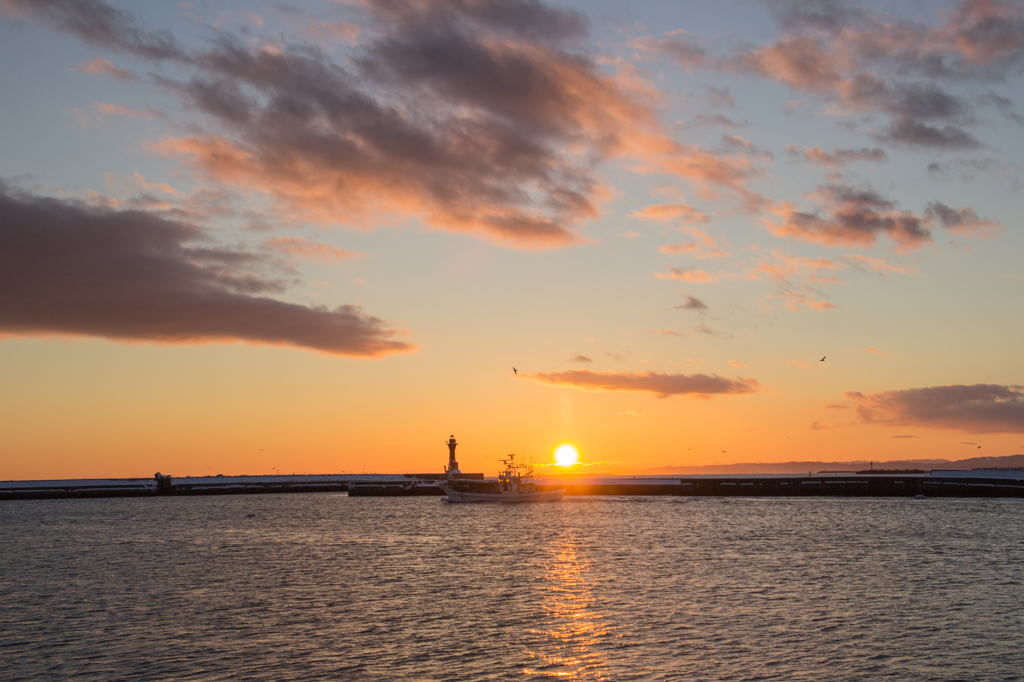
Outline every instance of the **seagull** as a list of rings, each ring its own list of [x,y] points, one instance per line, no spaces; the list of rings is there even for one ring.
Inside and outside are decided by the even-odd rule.
[[[823,362],[825,361],[825,357],[827,356],[823,356],[820,361]]]
[[[513,368],[514,374],[517,375],[517,370],[514,366]]]

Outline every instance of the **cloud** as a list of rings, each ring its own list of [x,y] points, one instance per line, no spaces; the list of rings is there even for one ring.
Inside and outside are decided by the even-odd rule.
[[[330,245],[314,242],[295,237],[268,238],[264,243],[270,249],[280,251],[294,258],[322,262],[339,261],[363,257],[365,254],[338,248]]]
[[[891,15],[828,2],[808,3],[781,0],[768,4],[785,31],[779,39],[765,45],[743,46],[726,55],[715,55],[686,32],[673,32],[641,42],[642,48],[664,54],[688,70],[703,69],[757,76],[822,99],[830,105],[831,114],[878,113],[891,117],[891,123],[878,139],[904,145],[940,149],[971,149],[981,145],[963,126],[973,123],[972,110],[978,105],[993,105],[977,98],[970,88],[980,82],[1001,82],[1020,65],[1024,51],[1024,21],[1020,4],[985,0],[965,0],[952,12],[936,12],[936,25],[905,21]]]
[[[897,272],[902,274],[915,275],[920,274],[918,270],[912,266],[904,264],[898,264],[894,265],[883,259],[875,258],[857,254],[846,254],[841,260],[850,264],[854,267],[860,269],[869,269],[879,275],[886,276],[890,272]]]
[[[893,358],[896,356],[891,353],[886,352],[875,349],[871,347],[866,347],[864,350],[867,352],[877,355],[885,356],[886,357]]]
[[[749,368],[749,365],[738,361],[729,361],[729,365],[733,367],[742,368]]]
[[[589,363],[593,362],[592,358],[586,356],[581,354],[578,354],[572,357],[567,360],[568,362]]]
[[[787,155],[800,157],[818,165],[830,168],[837,168],[844,167],[858,161],[881,163],[888,160],[887,154],[881,148],[863,148],[859,150],[834,148],[832,152],[828,152],[816,146],[809,147],[805,146],[801,149],[796,145],[791,144],[786,147]]]
[[[95,46],[119,49],[147,59],[158,60],[186,58],[185,51],[169,31],[150,32],[140,27],[131,15],[114,8],[99,0],[4,0],[4,6],[25,15],[35,16],[59,30],[75,34],[85,42]]]
[[[676,219],[681,219],[686,222],[704,223],[709,220],[709,216],[699,212],[689,205],[684,203],[672,203],[668,204],[653,205],[633,212],[632,216],[639,219],[667,222]]]
[[[353,44],[357,42],[361,32],[359,27],[351,23],[342,21],[333,21],[309,20],[304,27],[304,33],[319,44],[327,45],[339,41]]]
[[[218,248],[199,227],[138,210],[114,211],[72,202],[10,192],[0,183],[0,333],[25,336],[62,335],[94,336],[121,341],[185,344],[242,341],[247,343],[292,346],[352,357],[372,357],[415,351],[415,345],[394,338],[401,333],[352,304],[331,309],[288,303],[266,295],[284,292],[283,284],[264,273],[271,265],[254,253]]]
[[[1021,387],[989,384],[951,385],[899,390],[882,391],[865,395],[858,392],[849,392],[844,395],[857,403],[857,412],[862,422],[957,430],[975,433],[1024,433],[1024,392]]]
[[[781,293],[786,301],[787,307],[791,310],[797,311],[804,307],[815,310],[825,310],[837,308],[830,302],[822,300],[816,300],[812,296],[795,291],[790,290],[786,290]],[[767,296],[772,297],[771,293]]]
[[[735,99],[730,92],[729,87],[724,87],[720,88],[712,86],[706,86],[706,90],[708,102],[711,106],[728,108],[735,107],[736,103]]]
[[[103,123],[108,116],[121,116],[131,118],[159,118],[159,114],[151,109],[135,109],[126,105],[119,105],[102,102],[93,102],[90,110],[72,107],[67,110],[79,127],[87,127],[94,123]]]
[[[205,51],[187,51],[170,33],[145,31],[131,16],[98,0],[9,0],[23,12],[91,43],[125,51],[148,60],[175,60],[180,80],[160,77],[157,82],[183,99],[190,109],[207,117],[204,126],[153,144],[150,149],[191,167],[204,181],[264,193],[294,220],[366,228],[418,218],[434,229],[468,233],[518,248],[551,248],[585,241],[576,226],[595,217],[607,191],[594,169],[599,163],[618,155],[665,164],[701,154],[665,137],[650,105],[657,95],[628,67],[611,76],[586,50],[587,22],[581,14],[531,1],[427,2],[412,0],[357,4],[371,37],[350,48],[343,61],[309,45],[268,46],[219,33]]]
[[[708,306],[703,302],[701,300],[687,294],[687,302],[674,308],[689,310],[707,310]]]
[[[919,438],[919,436],[915,435],[904,434],[902,435],[894,435],[889,438],[896,439],[910,439]]]
[[[744,378],[728,379],[720,376],[700,374],[690,375],[676,375],[653,372],[632,373],[626,372],[593,372],[586,369],[563,372],[529,374],[525,377],[550,385],[592,391],[621,391],[654,393],[663,399],[673,395],[689,395],[703,399],[722,394],[746,394],[758,392],[760,385],[755,379]]]
[[[953,209],[938,201],[933,201],[927,205],[926,213],[935,218],[948,230],[957,234],[966,235],[980,234],[986,236],[992,236],[1004,228],[1000,222],[980,218],[972,208]]]
[[[96,57],[88,61],[80,64],[73,70],[83,73],[94,75],[108,75],[121,80],[133,80],[137,78],[132,72],[115,67],[113,63],[106,58]]]
[[[722,275],[727,275],[730,273],[724,273],[712,274],[700,269],[691,268],[683,269],[669,266],[669,272],[663,272],[653,273],[657,279],[682,281],[694,283],[713,283],[718,281]]]
[[[627,160],[635,172],[668,174],[692,181],[701,197],[738,199],[744,210],[755,211],[769,202],[747,186],[764,173],[745,153],[723,154],[673,140],[666,134],[654,108],[662,96],[629,65],[620,62],[616,74],[607,73],[609,61],[593,56],[585,17],[578,12],[548,7],[534,0],[480,0],[473,2],[406,0],[351,4],[366,25],[365,36],[339,59],[314,46],[297,44],[266,45],[218,33],[205,51],[188,51],[168,32],[146,31],[128,14],[97,0],[6,0],[22,12],[89,42],[155,61],[175,60],[177,79],[157,77],[156,82],[181,97],[190,111],[206,115],[206,122],[148,147],[191,168],[207,184],[229,185],[269,195],[292,220],[364,228],[416,219],[434,229],[467,233],[517,248],[553,248],[587,241],[577,227],[595,217],[610,193],[595,168],[613,158]]]
[[[935,149],[956,150],[969,150],[981,147],[981,143],[969,133],[960,127],[953,125],[946,125],[942,127],[927,124],[907,116],[901,116],[894,121],[884,133],[878,136],[878,140],[899,143],[906,145],[930,147]]]
[[[829,430],[841,427],[838,425],[832,425],[819,422],[814,422],[809,426],[809,430],[815,431],[824,430]]]
[[[829,184],[818,188],[818,192],[812,197],[819,201],[819,210],[813,213],[800,211],[788,202],[779,203],[772,209],[782,222],[768,222],[768,229],[778,236],[827,245],[846,245],[873,246],[881,235],[886,235],[904,249],[917,248],[932,241],[927,218],[895,209],[895,203],[866,186],[856,187],[838,184]]]
[[[825,282],[838,282],[838,277],[825,273],[836,272],[848,267],[843,263],[823,257],[811,258],[786,254],[776,248],[772,253],[773,261],[765,261],[750,269],[746,275],[748,279],[758,280],[763,274],[778,284],[788,287],[791,278],[805,274],[809,275],[809,281],[814,283]]]
[[[916,248],[932,242],[932,228],[936,220],[952,232],[963,235],[980,234],[989,237],[1003,228],[1000,222],[981,218],[969,207],[953,209],[937,201],[929,203],[923,215],[897,210],[896,204],[868,186],[855,187],[841,184],[831,184],[820,187],[810,198],[818,200],[818,208],[814,213],[801,211],[789,202],[780,202],[771,209],[782,222],[766,222],[768,229],[778,236],[832,246],[841,245],[873,246],[882,235],[888,236],[903,250]],[[867,267],[880,274],[892,271],[915,274],[917,270],[909,266],[893,266],[881,260],[857,255],[848,255],[843,259],[861,267]]]

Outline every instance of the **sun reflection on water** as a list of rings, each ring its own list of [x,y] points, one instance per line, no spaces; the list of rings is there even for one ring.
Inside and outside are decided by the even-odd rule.
[[[594,645],[609,635],[597,606],[590,579],[591,565],[579,552],[579,542],[573,537],[562,539],[550,547],[551,555],[544,565],[543,608],[543,628],[531,630],[535,642],[526,652],[534,666],[524,669],[525,674],[568,679],[610,679],[602,671],[606,664],[605,655],[594,649]]]

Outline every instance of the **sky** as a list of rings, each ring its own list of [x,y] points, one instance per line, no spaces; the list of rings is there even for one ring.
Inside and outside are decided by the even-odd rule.
[[[447,460],[446,439],[456,435],[461,469],[493,475],[508,451],[534,458],[545,471],[559,443],[577,444],[584,472],[751,462],[884,460],[1012,455],[1024,452],[1024,240],[1021,213],[1024,143],[1024,5],[1018,2],[543,2],[532,0],[390,0],[140,3],[99,0],[0,0],[0,479],[230,474],[440,472]]]

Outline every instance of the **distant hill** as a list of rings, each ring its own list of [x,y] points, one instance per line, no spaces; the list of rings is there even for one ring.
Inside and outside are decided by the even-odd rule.
[[[856,460],[852,461],[834,462],[810,461],[774,463],[750,463],[697,466],[667,466],[637,470],[635,474],[650,475],[670,475],[674,474],[687,475],[716,474],[800,473],[826,471],[856,471],[868,469],[871,464],[869,460]],[[881,461],[875,460],[873,464],[875,469],[963,469],[986,468],[1007,468],[1024,467],[1024,454],[998,457],[976,457],[962,460],[928,459]]]

